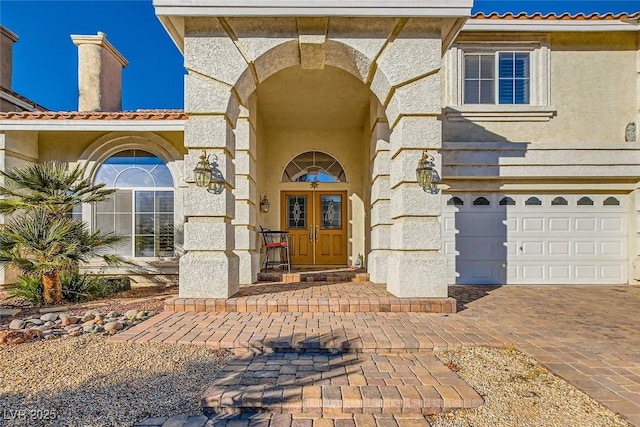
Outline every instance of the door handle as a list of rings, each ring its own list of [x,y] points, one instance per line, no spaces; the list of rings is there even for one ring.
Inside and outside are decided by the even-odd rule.
[[[318,226],[316,226],[315,231],[315,241],[318,241]]]
[[[313,242],[313,227],[311,227],[313,226],[309,227],[309,241]]]

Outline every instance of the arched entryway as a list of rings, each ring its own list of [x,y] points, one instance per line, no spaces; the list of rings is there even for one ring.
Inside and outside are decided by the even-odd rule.
[[[398,296],[446,296],[446,260],[439,252],[441,244],[439,230],[440,196],[425,194],[415,183],[415,168],[424,148],[429,148],[439,163],[440,133],[440,75],[443,21],[439,19],[380,19],[374,22],[339,18],[286,18],[257,23],[253,20],[194,18],[185,21],[185,65],[188,71],[185,87],[185,109],[189,117],[185,131],[185,146],[190,152],[185,158],[185,254],[180,261],[180,296],[190,298],[233,295],[240,284],[255,281],[259,267],[258,225],[280,228],[282,193],[310,183],[280,182],[281,172],[294,157],[303,152],[320,150],[340,160],[347,173],[348,182],[326,183],[327,191],[344,191],[347,201],[348,241],[348,263],[363,255],[373,282],[386,283],[389,290]],[[202,149],[218,156],[220,168],[229,181],[229,191],[217,197],[194,187],[192,170]],[[266,217],[257,209],[262,192],[270,199],[272,211]]]
[[[309,151],[300,154],[289,162],[282,173],[281,184],[293,183],[301,188],[280,191],[280,229],[288,232],[292,265],[302,267],[321,267],[347,266],[349,259],[349,223],[355,220],[362,221],[361,217],[353,218],[353,209],[348,206],[347,191],[333,190],[323,187],[334,187],[336,183],[349,183],[344,169],[338,160],[326,153],[315,151]]]
[[[258,212],[258,224],[273,229],[287,230],[290,234],[293,267],[346,267],[365,255],[365,213],[363,209],[369,199],[368,188],[370,137],[368,129],[371,93],[363,83],[345,71],[329,66],[321,70],[305,70],[298,66],[293,66],[274,74],[259,85],[255,93],[258,120],[256,124],[257,194],[265,194],[272,201],[269,213]]]

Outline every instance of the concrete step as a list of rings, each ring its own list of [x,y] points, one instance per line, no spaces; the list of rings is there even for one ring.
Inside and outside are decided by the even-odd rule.
[[[456,300],[452,298],[398,298],[387,292],[385,286],[366,282],[350,283],[296,282],[294,283],[278,283],[243,285],[237,294],[229,298],[170,298],[165,301],[165,311],[180,312],[226,312],[293,313],[366,313],[401,312],[430,313],[456,313]]]
[[[258,272],[258,282],[282,282],[286,283],[307,282],[365,282],[369,280],[369,274],[362,268],[345,268],[338,269],[311,271],[294,271],[290,273],[279,271]]]
[[[431,353],[394,353],[390,354],[326,353],[309,351],[304,353],[285,352],[239,357],[229,362],[202,397],[202,406],[205,413],[222,413],[235,410],[246,411],[265,411],[273,413],[334,414],[432,414],[451,409],[479,407],[484,400],[468,385]]]

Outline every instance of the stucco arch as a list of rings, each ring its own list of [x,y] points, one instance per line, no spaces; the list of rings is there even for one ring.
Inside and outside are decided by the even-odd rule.
[[[106,159],[119,152],[132,149],[144,150],[161,158],[167,165],[172,175],[175,187],[181,180],[181,164],[183,156],[170,142],[158,135],[152,132],[137,132],[133,134],[126,132],[111,132],[97,139],[85,149],[78,159],[78,163],[85,168],[85,178],[93,178],[98,168]]]
[[[275,46],[265,52],[251,62],[247,63],[247,67],[233,86],[227,109],[227,116],[233,127],[238,117],[238,104],[247,107],[249,99],[259,84],[275,74],[288,68],[301,65],[299,39],[285,41]],[[348,73],[364,84],[371,92],[382,106],[386,105],[388,94],[381,88],[390,88],[392,84],[382,69],[375,65],[375,59],[369,57],[354,47],[340,41],[328,39],[323,46],[325,53],[325,65],[332,66]],[[371,84],[374,80],[378,83],[375,86]],[[380,86],[380,90],[375,89]]]

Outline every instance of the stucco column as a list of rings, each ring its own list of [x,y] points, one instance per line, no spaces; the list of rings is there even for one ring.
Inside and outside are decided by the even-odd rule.
[[[256,192],[256,140],[255,127],[247,109],[242,108],[235,128],[236,144],[236,155],[235,159],[236,171],[236,187],[234,191],[236,215],[233,223],[235,227],[235,253],[239,259],[239,284],[250,284],[256,281],[259,268],[259,254],[256,243],[257,229],[257,205],[259,197]],[[255,97],[251,98],[255,105]],[[254,104],[252,108],[257,108]]]
[[[179,294],[180,298],[227,298],[237,293],[239,282],[239,258],[233,251],[235,247],[235,226],[231,223],[235,216],[235,198],[231,186],[235,181],[235,173],[233,159],[235,152],[235,134],[231,124],[235,122],[235,117],[231,120],[227,108],[231,94],[231,87],[211,79],[199,76],[188,75],[185,79],[185,109],[189,116],[185,129],[184,143],[188,151],[184,163],[184,179],[188,186],[183,192],[185,221],[184,228],[184,247],[185,253],[180,259],[179,281],[180,285]],[[196,188],[194,170],[203,149],[209,155],[217,156],[218,167],[230,185],[220,194],[209,193],[203,188]]]
[[[398,297],[447,297],[447,262],[445,256],[440,253],[442,242],[439,216],[441,215],[441,194],[431,194],[424,191],[416,182],[415,169],[425,147],[435,159],[437,170],[441,171],[441,157],[437,150],[440,145],[440,122],[434,117],[402,117],[391,134],[392,157],[391,164],[391,251],[388,263],[387,290]]]
[[[37,163],[39,159],[38,148],[38,136],[37,132],[12,131],[13,132],[0,132],[0,170],[7,171],[24,166],[29,163]],[[0,284],[11,284],[16,282],[16,271],[6,268],[0,269]],[[5,216],[0,214],[0,224],[5,224]],[[4,178],[0,176],[0,181],[3,185],[5,182]]]
[[[391,224],[390,209],[390,158],[389,129],[384,112],[377,99],[373,98],[371,102],[370,116],[371,130],[370,152],[371,172],[371,209],[370,213],[371,229],[371,250],[367,257],[367,269],[372,282],[381,284],[387,282],[387,262],[389,257]]]
[[[424,192],[417,183],[415,170],[422,153],[426,148],[435,159],[438,171],[442,170],[439,151],[441,147],[441,90],[440,69],[442,61],[440,27],[441,23],[433,20],[409,19],[399,34],[378,58],[379,71],[372,81],[372,88],[380,100],[385,98],[385,109],[391,132],[390,141],[390,215],[391,221],[389,257],[387,263],[387,290],[398,297],[447,297],[447,260],[440,252],[442,243],[439,217],[441,213],[441,195]]]

